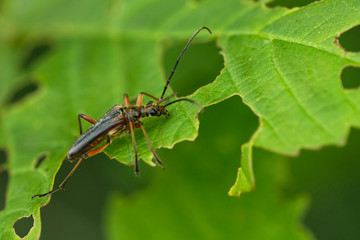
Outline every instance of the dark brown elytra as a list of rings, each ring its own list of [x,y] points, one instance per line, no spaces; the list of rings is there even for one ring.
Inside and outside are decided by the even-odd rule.
[[[46,193],[34,195],[32,198],[37,197],[43,197],[63,189],[69,179],[83,160],[101,152],[115,139],[119,138],[123,133],[130,132],[131,135],[135,158],[135,174],[139,176],[139,166],[134,132],[134,128],[141,128],[142,131],[146,139],[148,146],[158,165],[164,168],[164,166],[155,152],[152,146],[141,121],[142,118],[155,116],[159,117],[163,115],[166,118],[169,114],[166,107],[177,102],[186,101],[196,104],[193,100],[185,98],[180,98],[168,103],[164,105],[160,105],[175,96],[175,93],[165,98],[164,97],[166,91],[179,62],[192,41],[198,33],[204,29],[211,33],[210,29],[206,27],[199,28],[190,39],[180,54],[168,78],[160,98],[158,98],[144,92],[138,94],[136,105],[131,105],[127,94],[124,95],[124,106],[118,104],[114,106],[97,121],[90,117],[84,114],[79,114],[78,119],[80,131],[80,136],[73,144],[67,152],[66,159],[72,162],[77,159],[79,160],[67,176],[59,186]],[[92,124],[83,134],[82,130],[81,119],[82,119]],[[145,105],[142,105],[143,97],[144,95],[151,98],[157,102],[155,103],[151,101]],[[94,148],[102,142],[106,140],[105,144],[97,148]]]

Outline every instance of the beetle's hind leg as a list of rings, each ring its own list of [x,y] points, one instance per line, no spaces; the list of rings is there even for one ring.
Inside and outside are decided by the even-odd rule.
[[[103,151],[111,142],[109,139],[104,145],[98,148],[94,149],[83,155],[82,156],[78,161],[74,167],[71,171],[59,186],[48,192],[43,194],[40,194],[32,196],[32,198],[37,197],[44,197],[48,195],[52,194],[64,188],[66,184],[69,179],[73,174],[77,168],[83,160],[93,156]]]
[[[82,133],[82,129],[81,118],[90,123],[93,124],[97,121],[95,120],[89,116],[85,115],[86,114],[79,113],[78,116],[79,127],[80,131],[80,136]]]

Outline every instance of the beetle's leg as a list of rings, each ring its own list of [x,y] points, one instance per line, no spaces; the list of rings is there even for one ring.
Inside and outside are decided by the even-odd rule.
[[[95,120],[89,116],[88,116],[84,114],[80,113],[79,115],[78,113],[78,119],[80,131],[80,136],[82,133],[82,131],[81,118],[90,123],[93,124],[97,121]]]
[[[176,96],[176,93],[172,93],[172,94],[165,98],[159,101],[158,104],[163,103],[161,102],[166,102],[167,101],[173,97]]]
[[[132,139],[133,146],[135,158],[135,173],[138,177],[139,173],[139,169],[138,162],[137,151],[135,138],[134,129],[134,124],[133,122],[129,120],[129,127]],[[124,97],[124,103],[125,107],[129,107],[130,105],[130,101],[127,94],[125,94]],[[139,97],[138,98],[139,100]]]
[[[129,107],[131,105],[130,102],[129,98],[127,94],[124,94],[124,105],[125,107]]]
[[[48,192],[43,194],[40,194],[32,196],[32,198],[37,197],[43,197],[49,195],[58,191],[64,188],[66,183],[73,174],[77,168],[83,160],[93,156],[101,152],[110,144],[110,140],[108,140],[107,143],[100,147],[92,150],[87,153],[84,154],[78,161],[74,167],[71,171],[59,186]]]
[[[142,106],[143,96],[144,93],[142,93],[138,94],[138,95],[136,103],[136,106],[140,106],[138,107]]]
[[[134,126],[133,122],[130,121],[129,123],[129,127],[132,139],[133,146],[135,158],[135,173],[138,177],[139,175],[139,166],[137,152],[135,137],[134,130]]]
[[[153,155],[156,160],[157,163],[163,168],[165,168],[164,164],[161,161],[153,149],[150,141],[144,127],[143,128],[143,124],[139,121],[139,124],[142,130],[147,142],[149,148]]]
[[[140,95],[145,95],[155,100],[155,101],[159,101],[159,98],[153,96],[147,93],[143,92],[142,92],[138,95],[142,94]]]
[[[143,92],[142,92],[138,95],[137,106],[142,106],[140,105],[142,104],[138,105],[139,98],[141,94],[141,102],[142,100],[142,95],[145,95],[157,101],[158,104],[160,104],[160,103],[168,101],[169,99],[177,95],[176,94],[176,93],[171,94],[171,95],[166,98],[161,100],[160,102],[159,99],[160,98],[157,98],[147,93]]]

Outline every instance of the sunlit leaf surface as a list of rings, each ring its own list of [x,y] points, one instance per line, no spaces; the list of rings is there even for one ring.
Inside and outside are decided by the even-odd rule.
[[[0,214],[0,232],[9,239],[16,237],[12,227],[17,219],[34,214],[35,223],[27,238],[34,239],[40,236],[40,207],[48,202],[49,198],[31,200],[32,195],[48,191],[69,147],[78,135],[77,114],[84,113],[96,119],[100,118],[111,106],[123,102],[123,94],[127,93],[134,99],[141,90],[159,97],[166,78],[161,62],[164,43],[168,41],[185,41],[200,27],[205,25],[213,30],[212,36],[204,32],[198,36],[197,41],[209,41],[214,39],[222,50],[225,66],[216,79],[211,79],[212,83],[200,88],[189,97],[206,107],[238,94],[260,120],[259,128],[254,131],[243,155],[248,158],[239,171],[239,178],[229,194],[237,195],[254,187],[251,158],[252,145],[287,155],[295,155],[303,148],[315,149],[330,144],[343,144],[351,126],[359,127],[359,90],[343,90],[339,77],[342,69],[348,65],[360,66],[360,55],[356,53],[346,53],[333,42],[337,35],[360,23],[360,1],[323,0],[307,6],[290,10],[282,8],[267,9],[261,4],[248,1],[123,1],[17,1],[2,2],[0,23],[1,63],[5,62],[1,69],[5,69],[0,79],[2,85],[0,103],[4,102],[6,92],[13,89],[22,74],[29,76],[38,84],[37,92],[1,112],[0,144],[4,146],[9,156],[7,167],[10,176],[5,208]],[[198,133],[199,123],[196,117],[200,110],[194,105],[183,102],[168,108],[172,115],[167,119],[145,119],[144,124],[154,148],[172,148],[175,143],[185,140],[194,140]],[[53,49],[29,69],[22,70],[14,62],[21,61],[18,52],[6,47],[11,43],[21,48],[21,41],[37,43],[51,38]],[[106,150],[106,154],[126,164],[131,164],[134,159],[130,136],[126,135],[114,143]],[[151,155],[141,131],[136,131],[139,158],[152,165]],[[115,209],[122,207],[120,197],[115,194],[110,203]],[[297,204],[284,214],[293,213],[298,216],[301,208]],[[43,153],[47,156],[45,161],[36,169],[37,160]],[[229,112],[220,114],[225,118],[217,122],[216,128],[221,128]],[[202,160],[202,165],[211,165],[211,161]],[[197,216],[194,208],[191,214]],[[235,108],[233,112],[241,111]]]

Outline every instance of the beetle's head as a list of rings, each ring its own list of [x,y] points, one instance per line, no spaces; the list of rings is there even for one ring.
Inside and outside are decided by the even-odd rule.
[[[151,101],[146,104],[146,111],[148,116],[157,116],[159,117],[163,115],[166,119],[169,115],[169,113],[166,109],[165,106],[158,105],[157,103],[154,103]]]
[[[159,105],[159,101],[158,103],[154,103],[151,101],[146,104],[146,116],[157,116],[159,117],[163,115],[166,119],[169,115],[169,113],[166,108],[166,107],[172,104],[182,101],[186,101],[196,105],[200,108],[203,108],[198,103],[190,99],[186,98],[180,98],[178,99],[177,99],[164,105]]]

